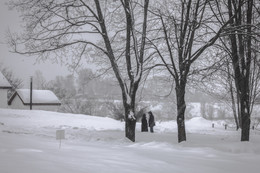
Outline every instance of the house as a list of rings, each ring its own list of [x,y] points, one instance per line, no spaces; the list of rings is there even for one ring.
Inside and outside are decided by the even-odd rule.
[[[57,97],[52,91],[48,90],[32,90],[32,109],[35,110],[42,110],[53,111],[57,111],[61,103]],[[9,107],[15,109],[30,109],[30,89],[17,89],[16,91],[9,100],[8,103]]]
[[[8,90],[12,88],[10,84],[1,72],[0,73],[0,108],[6,108],[8,107],[7,94]]]

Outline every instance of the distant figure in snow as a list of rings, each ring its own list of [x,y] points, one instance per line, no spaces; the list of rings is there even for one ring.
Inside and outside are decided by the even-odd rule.
[[[153,113],[150,111],[148,112],[149,116],[149,122],[150,132],[153,133],[154,131],[153,132],[153,128],[155,125],[155,121]]]
[[[148,124],[146,116],[146,114],[143,114],[141,121],[142,122],[141,125],[141,132],[148,132]]]

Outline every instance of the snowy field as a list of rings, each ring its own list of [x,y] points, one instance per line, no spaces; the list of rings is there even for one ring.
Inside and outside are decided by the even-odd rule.
[[[239,142],[240,138],[240,133],[231,128],[224,130],[223,122],[214,122],[216,128],[212,128],[212,122],[201,118],[194,118],[186,122],[187,134],[187,142],[177,144],[176,122],[172,121],[168,122],[156,122],[155,133],[140,133],[140,123],[137,123],[136,136],[136,142],[133,143],[124,138],[124,123],[108,118],[41,111],[33,111],[0,109],[0,173],[147,173],[234,173],[251,173],[259,172],[260,168],[260,131],[257,130],[251,131],[251,142]],[[65,140],[61,140],[61,148],[59,148],[60,141],[56,139],[56,130],[65,129]]]

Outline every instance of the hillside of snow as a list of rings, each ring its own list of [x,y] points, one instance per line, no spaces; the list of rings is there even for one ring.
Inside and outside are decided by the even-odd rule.
[[[136,142],[132,143],[124,137],[124,122],[117,121],[109,118],[72,114],[57,113],[57,112],[0,109],[0,173],[7,173],[97,173],[145,173],[143,172],[156,173],[161,172],[166,173],[170,172],[187,173],[226,173],[259,172],[260,150],[260,130],[251,130],[250,142],[239,142],[240,138],[240,131],[236,131],[232,128],[224,129],[223,122],[214,122],[198,117],[186,121],[187,141],[182,143],[177,143],[177,128],[176,121],[160,122],[156,122],[155,133],[144,132],[140,132],[141,123],[137,123],[136,132]],[[65,139],[60,141],[56,139],[56,131],[61,129],[65,130]],[[212,123],[216,125],[212,129]]]

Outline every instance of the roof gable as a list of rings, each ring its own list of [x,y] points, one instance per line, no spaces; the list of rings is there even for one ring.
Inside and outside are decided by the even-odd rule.
[[[11,85],[10,84],[2,73],[0,71],[0,88],[11,88]]]
[[[38,105],[60,105],[61,103],[57,97],[52,91],[48,90],[33,90],[32,95],[32,103]],[[26,105],[30,104],[30,89],[17,89],[15,94],[13,96],[9,101],[9,105],[17,94],[25,106]]]

